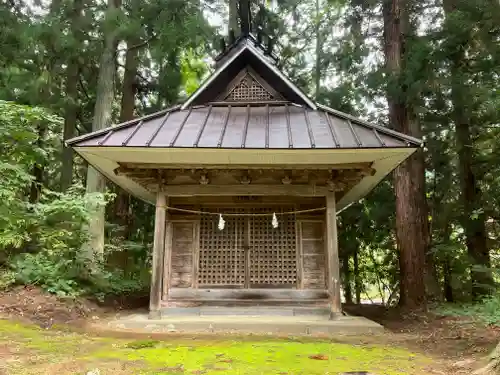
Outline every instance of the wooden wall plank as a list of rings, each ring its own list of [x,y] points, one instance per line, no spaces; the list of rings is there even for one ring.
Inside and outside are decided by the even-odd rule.
[[[172,197],[199,196],[243,196],[247,195],[252,196],[282,195],[289,196],[324,196],[329,189],[323,186],[305,185],[247,185],[241,184],[239,185],[167,185],[164,187],[168,195]]]
[[[303,278],[304,280],[303,258],[301,241],[302,235],[302,226],[299,220],[295,219],[295,231],[296,235],[295,239],[296,247],[296,253],[297,275],[297,289],[303,289],[304,287]]]
[[[188,288],[193,286],[195,237],[195,230],[196,222],[192,220],[171,220],[172,230],[172,249],[171,262],[170,285],[172,287]]]
[[[194,240],[193,247],[193,279],[192,284],[194,288],[198,287],[199,262],[200,244],[200,222],[201,221],[198,220],[194,221],[193,230],[193,236]]]
[[[172,288],[170,295],[171,299],[177,301],[199,301],[230,300],[257,301],[270,300],[278,302],[281,300],[286,301],[295,301],[297,302],[315,300],[322,300],[328,303],[328,293],[326,289],[316,289],[302,290],[282,288],[271,288],[273,289],[264,288],[246,289],[240,288],[233,289],[221,287],[222,288],[201,288],[197,289],[193,288]]]
[[[326,289],[325,266],[324,221],[320,219],[303,219],[299,220],[300,232],[300,243],[302,259],[303,275],[302,287],[305,289]]]

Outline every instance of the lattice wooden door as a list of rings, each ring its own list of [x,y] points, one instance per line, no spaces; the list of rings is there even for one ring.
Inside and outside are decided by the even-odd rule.
[[[249,277],[250,286],[255,288],[261,286],[291,287],[296,286],[297,280],[297,267],[295,217],[289,215],[279,216],[279,224],[278,228],[273,228],[270,217],[265,217],[255,216],[250,218],[250,234],[249,238],[250,242],[250,253],[249,258],[250,262]]]
[[[225,228],[221,232],[218,228],[218,216],[209,215],[205,215],[201,217],[200,230],[200,242],[198,276],[198,285],[202,287],[215,286],[239,286],[243,287],[245,283],[245,217],[225,217]]]
[[[201,217],[198,277],[198,287],[248,287],[252,288],[265,287],[289,287],[296,286],[297,280],[297,270],[295,216],[279,216],[279,228],[273,228],[270,216],[225,216],[225,227],[221,232],[218,228],[218,216],[206,216]],[[241,212],[258,212],[258,209],[237,211]]]

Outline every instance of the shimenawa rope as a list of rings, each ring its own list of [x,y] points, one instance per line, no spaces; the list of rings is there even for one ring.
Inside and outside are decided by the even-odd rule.
[[[326,209],[326,207],[321,207],[309,209],[279,212],[255,213],[228,213],[214,212],[195,210],[166,206],[158,206],[165,209],[168,211],[174,211],[184,213],[194,214],[201,215],[215,215],[219,216],[218,227],[219,230],[223,230],[225,226],[225,221],[223,216],[233,217],[242,216],[248,216],[252,217],[261,216],[272,216],[272,220],[271,223],[274,228],[278,228],[279,224],[277,217],[277,215],[292,215],[315,212],[322,211]]]

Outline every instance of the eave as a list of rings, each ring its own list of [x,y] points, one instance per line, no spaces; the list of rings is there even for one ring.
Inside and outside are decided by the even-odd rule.
[[[109,179],[137,197],[149,203],[154,203],[155,197],[154,192],[149,191],[139,184],[124,176],[116,174],[115,170],[123,163],[149,163],[162,164],[167,168],[172,165],[188,168],[196,167],[201,168],[213,165],[224,165],[231,169],[232,165],[256,166],[274,168],[290,169],[313,165],[317,168],[330,168],[334,169],[336,164],[371,162],[376,174],[364,178],[344,195],[338,203],[338,209],[342,210],[352,203],[362,198],[369,192],[397,166],[418,149],[414,147],[398,148],[362,149],[344,149],[324,150],[318,149],[302,150],[240,149],[236,150],[226,149],[161,148],[115,147],[104,147],[75,147],[75,151]]]

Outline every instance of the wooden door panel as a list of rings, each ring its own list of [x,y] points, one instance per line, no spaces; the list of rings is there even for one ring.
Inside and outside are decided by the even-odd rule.
[[[198,286],[202,287],[206,287],[210,286],[215,287],[243,287],[245,282],[245,252],[244,248],[245,238],[245,217],[225,217],[225,226],[223,230],[218,230],[218,223],[219,217],[215,215],[206,215],[201,218],[200,229],[200,243],[199,256],[198,279]]]
[[[171,224],[170,230],[172,234],[172,250],[171,254],[170,287],[178,287],[185,288],[193,286],[194,255],[196,235],[195,233],[197,222],[195,221],[171,221],[170,226]]]
[[[302,287],[305,289],[326,289],[325,268],[325,263],[324,226],[324,222],[321,220],[301,220],[297,223],[300,229],[300,237],[299,237],[302,266]]]
[[[273,228],[272,223],[272,218],[269,216],[251,216],[249,219],[249,279],[250,287],[295,287],[297,282],[297,267],[295,229],[295,217],[291,215],[280,215],[278,219],[278,228]]]

